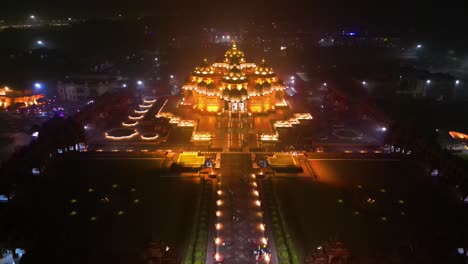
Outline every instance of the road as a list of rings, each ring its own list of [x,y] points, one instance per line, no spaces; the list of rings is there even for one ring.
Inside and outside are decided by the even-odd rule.
[[[213,234],[209,240],[207,256],[207,264],[215,263],[216,255],[224,264],[237,263],[267,263],[264,261],[256,261],[254,254],[255,245],[262,245],[266,240],[268,245],[273,252],[270,263],[277,263],[276,255],[274,252],[274,245],[273,238],[268,236],[264,225],[263,212],[259,195],[257,188],[257,179],[252,177],[252,167],[250,154],[222,154],[221,159],[221,176],[220,183],[217,190],[217,202],[216,221]]]

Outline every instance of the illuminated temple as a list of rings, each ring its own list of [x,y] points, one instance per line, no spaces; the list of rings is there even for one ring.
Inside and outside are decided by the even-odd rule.
[[[286,106],[284,99],[285,87],[282,82],[263,59],[259,65],[245,61],[244,53],[233,44],[231,49],[226,52],[223,61],[211,64],[205,59],[201,65],[195,68],[189,77],[189,81],[183,86],[184,97],[182,103],[183,106],[188,106],[203,112],[220,112],[229,111],[235,113],[265,113],[272,111],[276,108]]]

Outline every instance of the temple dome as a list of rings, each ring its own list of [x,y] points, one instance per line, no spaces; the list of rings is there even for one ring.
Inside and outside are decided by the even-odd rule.
[[[248,99],[248,94],[246,89],[245,88],[241,88],[240,91],[240,96],[242,101],[244,101]]]
[[[226,74],[223,79],[223,82],[232,84],[236,84],[245,83],[248,81],[244,73],[239,69],[237,65],[234,65]]]
[[[215,70],[214,67],[209,64],[206,58],[205,58],[200,66],[196,67],[192,74],[192,75],[197,76],[209,76],[213,75]]]
[[[271,77],[275,77],[276,75],[271,67],[267,65],[264,59],[262,59],[262,62],[255,68],[254,73],[256,77],[265,77],[269,78]]]
[[[216,87],[213,82],[212,82],[208,84],[206,88],[206,93],[209,95],[214,95],[216,92]]]
[[[263,94],[263,88],[262,84],[258,83],[257,83],[254,88],[255,88],[254,91],[255,91],[255,95],[259,96]]]
[[[237,49],[237,45],[234,43],[233,42],[232,48],[225,53],[225,62],[239,64],[244,62],[244,52],[241,52],[243,51]]]
[[[271,91],[271,85],[270,83],[265,81],[265,83],[264,81],[262,85],[263,89],[263,92],[268,93],[272,92]]]
[[[225,100],[229,100],[230,92],[230,90],[226,87],[225,89],[224,87],[222,94],[222,98]]]

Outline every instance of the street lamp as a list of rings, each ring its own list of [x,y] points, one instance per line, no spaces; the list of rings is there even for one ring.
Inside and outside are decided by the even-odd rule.
[[[43,85],[41,83],[37,82],[34,84],[34,87],[37,89],[42,89]]]
[[[36,18],[35,15],[30,15],[30,19],[34,19],[33,20]]]
[[[429,78],[427,81],[426,79],[426,84],[431,84],[431,80]]]
[[[137,85],[141,86],[142,84],[143,86],[143,81],[139,80],[137,81]]]
[[[366,81],[362,81],[362,85],[366,85],[368,83]]]
[[[42,46],[44,45],[44,42],[42,40],[38,40],[37,42],[36,40],[36,44]]]
[[[170,75],[170,78],[173,79],[174,77],[174,75]]]
[[[461,82],[458,80],[457,80],[455,81],[455,85],[457,85]]]
[[[422,48],[422,46],[423,45],[419,44],[415,47],[418,49]]]
[[[323,86],[327,86],[327,85],[326,81],[324,84],[323,82]]]

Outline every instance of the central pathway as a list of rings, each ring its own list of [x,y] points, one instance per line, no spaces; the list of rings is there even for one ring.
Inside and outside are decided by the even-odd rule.
[[[251,154],[222,154],[221,161],[221,176],[217,186],[216,213],[214,230],[208,248],[208,259],[207,263],[244,263],[248,264],[259,263],[277,263],[276,259],[272,259],[271,254],[265,254],[262,260],[257,260],[254,253],[255,249],[265,247],[265,253],[273,242],[266,234],[266,227],[264,223],[263,214],[257,180],[252,173]]]

